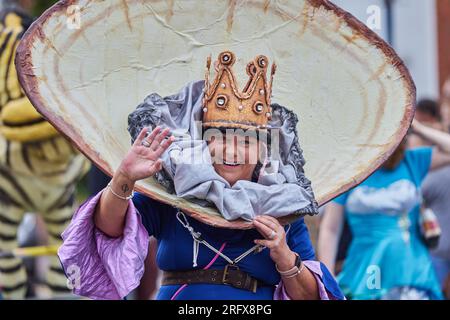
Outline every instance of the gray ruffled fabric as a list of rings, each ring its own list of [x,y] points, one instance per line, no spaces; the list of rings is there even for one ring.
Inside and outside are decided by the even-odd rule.
[[[299,143],[296,127],[298,120],[295,113],[277,104],[272,104],[273,115],[269,124],[272,130],[279,130],[279,151],[271,155],[269,150],[267,166],[258,166],[254,181],[240,180],[232,186],[214,171],[207,144],[202,138],[201,122],[202,116],[202,101],[204,81],[188,83],[179,93],[163,98],[155,93],[150,94],[128,117],[128,129],[133,142],[144,126],[152,128],[156,126],[169,127],[173,135],[177,138],[162,156],[164,169],[155,175],[158,182],[165,186],[168,192],[174,193],[179,197],[185,198],[204,206],[215,206],[225,219],[232,220],[240,218],[250,221],[257,215],[267,214],[276,217],[282,217],[290,214],[313,215],[318,212],[318,206],[315,200],[310,181],[305,177],[303,167],[305,163]],[[192,161],[195,154],[197,161]]]

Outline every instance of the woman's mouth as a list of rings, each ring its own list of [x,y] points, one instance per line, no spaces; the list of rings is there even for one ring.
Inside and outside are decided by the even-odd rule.
[[[236,162],[229,162],[224,160],[223,163],[223,164],[227,166],[234,167],[239,166],[240,164]]]

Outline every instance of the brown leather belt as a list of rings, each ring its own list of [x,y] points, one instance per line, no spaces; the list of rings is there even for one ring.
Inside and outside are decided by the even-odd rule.
[[[231,265],[227,265],[224,270],[202,270],[204,269],[181,271],[163,271],[162,285],[171,285],[194,284],[202,283],[211,284],[221,284],[230,285],[236,288],[247,290],[255,293],[258,286],[262,284],[261,282],[242,271],[237,266]]]

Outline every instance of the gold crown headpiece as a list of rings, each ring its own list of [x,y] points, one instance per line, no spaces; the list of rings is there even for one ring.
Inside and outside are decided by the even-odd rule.
[[[272,112],[270,104],[271,100],[273,76],[276,70],[276,64],[272,63],[270,82],[268,81],[267,76],[268,60],[266,56],[262,55],[257,56],[254,60],[247,64],[246,71],[249,76],[247,83],[242,91],[239,91],[232,68],[235,61],[235,55],[230,51],[225,51],[219,54],[218,59],[214,65],[216,76],[212,83],[209,82],[209,78],[211,61],[211,56],[207,58],[203,104],[203,127],[227,127],[247,129],[266,129],[268,122],[272,116]]]

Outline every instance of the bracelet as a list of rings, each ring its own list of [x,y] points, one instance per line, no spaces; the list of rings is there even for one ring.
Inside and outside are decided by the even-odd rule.
[[[298,254],[294,252],[294,253],[296,256],[295,264],[294,265],[291,269],[284,271],[279,270],[277,265],[275,264],[276,269],[281,276],[282,277],[286,278],[290,278],[295,276],[302,272],[304,265],[301,260],[299,255]]]
[[[304,267],[304,263],[301,263],[301,265],[299,269],[297,269],[297,271],[291,275],[290,275],[283,276],[282,274],[282,278],[292,278],[296,276],[302,272],[305,266]]]
[[[134,194],[133,189],[130,195],[125,197],[122,196],[118,194],[112,189],[111,185],[111,181],[110,181],[107,186],[109,190],[110,190],[113,195],[120,199],[128,201],[129,200],[133,198]]]

